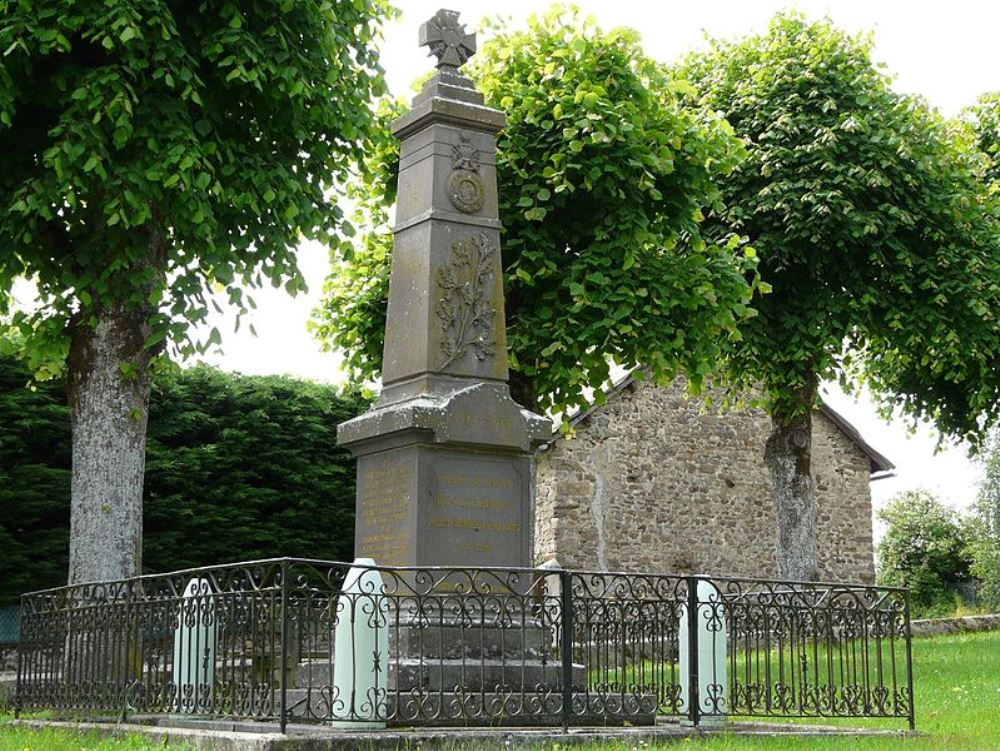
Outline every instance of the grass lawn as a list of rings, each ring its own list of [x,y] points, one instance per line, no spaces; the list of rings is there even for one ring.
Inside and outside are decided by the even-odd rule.
[[[189,747],[185,745],[171,745],[167,747],[156,744],[137,734],[118,739],[103,739],[94,734],[79,733],[48,729],[41,731],[15,727],[0,720],[0,751],[188,751]]]
[[[33,730],[10,725],[11,716],[0,713],[0,751],[193,751],[189,746],[172,744],[166,747],[160,744],[155,744],[142,736],[133,734],[123,738],[111,739],[103,739],[94,733],[80,733],[49,729],[43,730]]]
[[[680,746],[693,751],[881,751],[1000,751],[1000,631],[917,639],[913,641],[917,728],[923,735],[911,738],[887,737],[833,737],[829,738],[759,737],[720,735],[701,740],[684,741]],[[905,728],[905,721],[849,721],[854,727]],[[619,751],[631,751],[631,747],[622,745]]]
[[[685,740],[678,746],[695,751],[813,751],[1000,751],[1000,631],[919,639],[914,641],[917,724],[924,736],[913,738],[886,737],[850,738],[743,737],[720,735],[701,740]],[[163,746],[155,745],[136,737],[117,740],[100,740],[95,737],[62,731],[34,731],[11,726],[6,718],[0,716],[0,751],[163,751]],[[893,723],[856,721],[857,726],[905,728],[905,721]],[[617,746],[620,751],[632,751],[632,744]],[[184,746],[170,746],[168,751],[184,751]],[[609,751],[614,751],[615,746],[601,746]]]

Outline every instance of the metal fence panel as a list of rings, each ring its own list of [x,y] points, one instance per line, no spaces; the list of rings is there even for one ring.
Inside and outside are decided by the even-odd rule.
[[[912,719],[912,677],[909,646],[909,615],[904,591],[880,587],[683,576],[525,569],[391,568],[299,559],[273,559],[31,593],[22,600],[21,655],[16,702],[19,708],[69,710],[97,715],[191,715],[262,720],[331,723],[344,727],[435,724],[643,724],[664,717],[707,723],[724,716],[769,717],[896,717]]]

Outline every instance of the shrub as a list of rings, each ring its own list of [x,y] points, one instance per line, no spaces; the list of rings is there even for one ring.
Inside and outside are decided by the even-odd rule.
[[[919,490],[904,492],[895,496],[878,515],[889,526],[878,548],[878,581],[883,585],[909,587],[911,592],[911,608],[914,616],[942,616],[954,611],[957,586],[970,579],[970,560],[967,553],[968,533],[957,514],[945,506],[931,492]]]
[[[351,560],[353,549],[355,460],[336,444],[336,426],[364,410],[368,404],[361,396],[340,394],[335,388],[286,377],[234,375],[201,366],[183,370],[176,368],[157,373],[153,383],[144,498],[144,572],[164,571],[258,557],[295,556]],[[31,374],[13,360],[0,358],[0,509],[0,606],[11,603],[24,591],[65,584],[68,565],[70,478],[70,425],[63,384],[55,380],[25,389]]]

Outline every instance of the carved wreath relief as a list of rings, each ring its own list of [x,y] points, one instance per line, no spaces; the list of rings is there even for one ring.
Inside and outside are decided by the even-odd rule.
[[[468,136],[461,134],[460,143],[453,146],[452,151],[452,172],[449,178],[448,189],[448,197],[453,206],[464,213],[475,213],[483,207],[484,191],[482,180],[478,174],[478,150],[473,147]]]
[[[440,296],[436,310],[444,336],[441,345],[445,358],[442,369],[446,369],[470,350],[480,362],[495,355],[496,345],[494,327],[495,310],[491,297],[493,257],[498,248],[486,232],[456,240],[452,243],[450,262],[438,271],[438,284]]]

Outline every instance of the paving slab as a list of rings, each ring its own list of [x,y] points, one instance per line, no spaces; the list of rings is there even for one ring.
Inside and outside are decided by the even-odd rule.
[[[631,746],[661,744],[717,733],[763,736],[792,735],[805,737],[824,736],[888,736],[901,737],[915,735],[909,731],[780,723],[757,723],[735,722],[713,729],[685,727],[674,722],[653,727],[575,727],[564,733],[559,728],[466,728],[363,731],[337,729],[313,725],[289,725],[286,734],[278,733],[273,723],[162,718],[154,724],[75,722],[48,720],[20,720],[15,723],[25,727],[62,729],[111,735],[142,734],[157,744],[170,743],[206,751],[353,751],[357,750],[386,751],[408,750],[443,751],[533,749],[587,745],[626,744]]]

